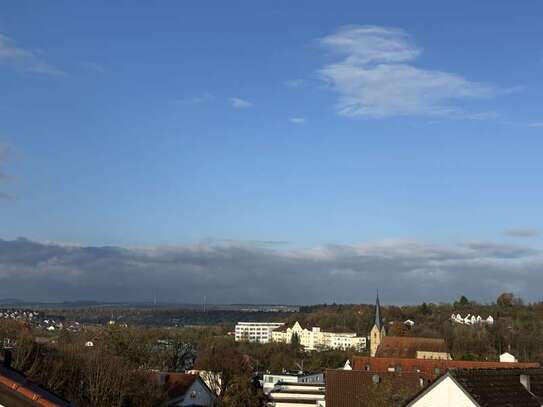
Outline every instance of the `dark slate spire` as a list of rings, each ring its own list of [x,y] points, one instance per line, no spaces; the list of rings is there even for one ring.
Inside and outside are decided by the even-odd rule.
[[[383,322],[381,312],[380,306],[379,295],[377,291],[376,303],[375,318],[375,324],[379,330],[381,330],[383,326]]]

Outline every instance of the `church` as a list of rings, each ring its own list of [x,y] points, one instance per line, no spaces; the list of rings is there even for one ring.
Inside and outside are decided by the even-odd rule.
[[[401,336],[387,336],[385,325],[383,321],[382,313],[380,304],[379,295],[377,294],[375,310],[375,321],[370,333],[370,357],[391,358],[428,359],[443,360],[452,360],[446,343],[444,339],[440,338],[407,337]]]

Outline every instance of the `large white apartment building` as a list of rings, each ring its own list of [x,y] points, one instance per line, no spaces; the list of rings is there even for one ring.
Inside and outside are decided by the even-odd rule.
[[[314,327],[310,329],[303,328],[297,321],[292,328],[283,326],[273,330],[271,339],[275,342],[291,343],[292,337],[297,335],[302,346],[308,351],[328,349],[346,349],[353,348],[359,350],[366,348],[366,337],[357,337],[355,333],[347,333],[327,332],[321,331],[319,327]]]
[[[263,343],[268,343],[272,341],[272,331],[284,325],[284,323],[268,322],[238,322],[235,328],[235,341],[245,341]]]

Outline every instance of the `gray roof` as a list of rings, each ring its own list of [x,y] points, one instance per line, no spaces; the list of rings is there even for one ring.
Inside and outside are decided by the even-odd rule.
[[[381,330],[383,326],[383,322],[381,313],[379,297],[378,293],[377,292],[376,302],[375,321],[375,325],[379,328],[377,329]]]

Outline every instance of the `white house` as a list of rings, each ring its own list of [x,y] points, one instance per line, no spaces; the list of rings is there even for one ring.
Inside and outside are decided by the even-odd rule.
[[[543,378],[543,369],[537,368],[528,369],[508,368],[498,368],[494,369],[452,369],[433,383],[406,405],[406,407],[483,407],[490,406],[494,407],[509,406],[539,406],[543,405],[541,389],[530,385],[531,381],[539,383]]]
[[[236,325],[235,338],[236,342],[244,341],[253,342],[263,343],[267,343],[272,341],[272,331],[277,328],[281,326],[286,325],[282,322],[238,322]]]
[[[451,321],[459,324],[472,325],[491,325],[495,322],[492,316],[489,316],[485,319],[478,315],[473,315],[469,314],[465,317],[463,317],[459,314],[454,314],[454,312],[451,316]]]
[[[515,356],[508,352],[505,352],[499,356],[499,361],[501,362],[510,363],[514,363],[518,362],[517,358]]]
[[[235,341],[245,341],[263,343],[268,343],[272,341],[272,331],[284,325],[284,323],[274,322],[237,322],[235,329]]]
[[[310,329],[304,328],[297,321],[292,328],[284,326],[276,329],[272,332],[272,338],[273,342],[291,343],[293,335],[296,335],[304,349],[310,351],[328,349],[346,349],[353,348],[359,350],[366,348],[366,337],[359,337],[354,333],[343,332],[343,333],[321,331],[319,327],[314,327]]]
[[[169,400],[162,405],[165,407],[211,407],[215,406],[217,398],[213,391],[206,385],[199,375],[180,373],[159,373],[157,377],[159,383],[169,395]]]

